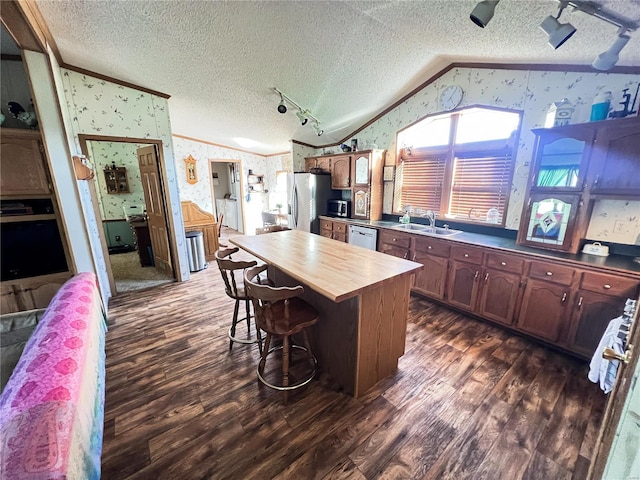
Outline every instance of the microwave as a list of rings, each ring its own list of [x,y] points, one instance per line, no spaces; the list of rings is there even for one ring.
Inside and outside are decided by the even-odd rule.
[[[335,217],[340,217],[349,218],[351,215],[351,202],[346,200],[332,199],[328,201],[327,215]]]

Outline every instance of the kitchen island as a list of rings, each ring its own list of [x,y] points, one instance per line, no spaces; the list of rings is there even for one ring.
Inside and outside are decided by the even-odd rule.
[[[412,274],[423,265],[298,230],[290,230],[255,236],[239,236],[230,238],[230,242],[269,264],[269,277],[279,286],[304,285],[305,291],[302,297],[319,311],[320,319],[311,332],[313,348],[323,370],[328,373],[341,389],[357,398],[361,396],[382,379],[396,371],[398,358],[404,354],[408,308]]]

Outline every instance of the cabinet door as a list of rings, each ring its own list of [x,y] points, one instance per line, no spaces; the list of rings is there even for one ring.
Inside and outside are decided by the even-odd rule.
[[[624,126],[619,125],[614,128],[603,126],[602,130],[598,131],[596,140],[593,149],[591,162],[593,166],[594,175],[589,175],[593,178],[592,193],[599,193],[626,194],[640,195],[640,175],[637,173],[640,169],[640,122],[636,122],[632,125]]]
[[[448,268],[448,259],[435,256],[425,252],[415,251],[411,259],[422,264],[423,268],[416,272],[413,288],[415,291],[438,299],[443,300],[445,296],[445,291]]]
[[[331,158],[331,180],[333,189],[349,189],[351,186],[350,172],[351,168],[351,156],[340,156]]]
[[[321,169],[323,174],[324,173],[331,173],[331,168],[330,170],[331,163],[331,159],[328,157],[321,157],[317,159],[315,167]]]
[[[447,295],[448,301],[451,305],[468,310],[473,310],[475,306],[478,293],[478,278],[480,274],[480,266],[472,264],[455,261],[450,261],[449,280],[447,290]]]
[[[369,154],[360,154],[355,157],[354,164],[353,185],[359,185],[368,186],[370,183],[370,169]]]
[[[408,259],[409,255],[409,248],[404,248],[396,244],[380,243],[379,246],[379,251],[383,253],[395,256],[399,258]]]
[[[330,238],[334,238],[332,236],[333,233],[332,230],[328,230],[323,228],[320,231],[320,235],[324,237]]]
[[[550,283],[543,280],[529,279],[525,287],[519,317],[516,325],[518,329],[553,342],[559,342],[564,327],[569,320],[569,313],[567,312],[568,298],[570,291],[567,286]]]
[[[32,136],[14,136],[10,133],[3,133],[1,141],[2,174],[0,178],[0,192],[4,195],[50,195],[49,181],[46,173],[44,160],[41,151],[39,139]]]
[[[353,192],[352,213],[353,217],[356,218],[366,219],[369,218],[369,192],[368,188],[358,188]]]
[[[514,315],[519,293],[521,276],[519,274],[507,272],[499,270],[489,269],[484,271],[483,282],[478,313],[487,318],[508,325],[513,323]]]
[[[334,231],[332,237],[335,240],[346,243],[347,239],[347,235],[345,233],[337,232]]]
[[[309,158],[305,158],[305,172],[310,172],[312,168],[316,168],[317,159],[313,157]]]
[[[574,351],[588,358],[594,354],[596,349],[605,330],[611,320],[621,315],[623,311],[626,297],[618,297],[591,292],[583,290],[578,290],[578,296],[577,307],[574,314],[573,326],[569,341],[569,348]]]
[[[590,149],[594,134],[591,128],[568,127],[540,130],[535,131],[539,136],[532,176],[531,191],[579,191],[583,189]]]

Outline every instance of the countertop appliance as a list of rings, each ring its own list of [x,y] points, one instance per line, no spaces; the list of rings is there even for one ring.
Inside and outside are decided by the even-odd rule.
[[[328,200],[327,215],[335,217],[349,218],[351,214],[351,202],[347,200],[333,199]]]
[[[348,240],[350,244],[363,247],[375,251],[377,246],[377,229],[365,227],[357,225],[349,225],[349,231]]]
[[[319,234],[320,230],[320,224],[319,215],[326,215],[327,205],[328,200],[333,197],[339,196],[339,192],[334,192],[331,188],[331,176],[327,174],[300,173],[289,174],[287,179],[288,201],[288,224],[290,228],[303,230],[312,233]]]

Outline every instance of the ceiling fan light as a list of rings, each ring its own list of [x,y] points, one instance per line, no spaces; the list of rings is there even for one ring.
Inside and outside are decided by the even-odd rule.
[[[540,28],[548,35],[548,44],[555,49],[559,48],[562,45],[576,32],[576,28],[569,23],[561,24],[558,19],[557,19],[552,16],[549,16],[540,24]]]
[[[616,39],[611,47],[606,51],[602,53],[596,58],[592,64],[593,68],[598,70],[605,71],[609,70],[614,67],[618,60],[620,51],[624,48],[630,39],[630,36],[621,34]]]
[[[483,29],[493,17],[496,5],[499,3],[499,0],[485,0],[478,3],[474,8],[470,15],[471,21]]]

